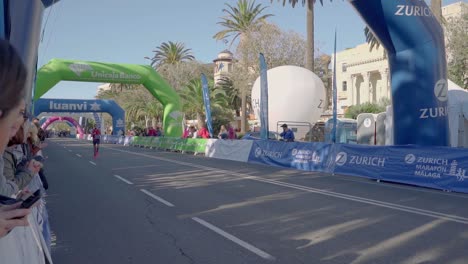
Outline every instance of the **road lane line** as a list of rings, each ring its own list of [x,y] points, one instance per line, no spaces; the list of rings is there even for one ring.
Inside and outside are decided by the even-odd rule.
[[[140,191],[141,191],[149,196],[162,203],[166,205],[166,206],[173,207],[175,206],[171,203],[158,196],[157,196],[150,192],[144,189],[140,189]]]
[[[275,260],[275,257],[248,243],[232,235],[213,225],[197,217],[194,217],[191,219],[213,231],[222,236],[244,248],[261,257],[265,259],[271,260]]]
[[[69,152],[72,152],[72,150],[68,149]]]
[[[142,168],[155,167],[162,166],[158,164],[159,165],[147,165],[137,166],[123,167],[111,169],[114,170],[125,170],[129,169]]]
[[[413,214],[421,215],[430,217],[468,225],[468,218],[455,215],[446,214],[438,212],[413,207],[390,203],[342,193],[335,192],[299,185],[273,180],[266,179],[259,177],[246,174],[229,171],[201,165],[164,158],[154,156],[141,153],[112,148],[108,148],[117,151],[150,158],[187,166],[224,174],[236,176],[254,181],[272,184],[318,194],[361,203],[374,205],[380,207],[388,208]]]
[[[81,157],[83,157],[79,154],[76,154],[76,156]]]
[[[89,161],[92,165],[96,166],[97,164],[95,162]]]
[[[133,183],[129,181],[118,175],[114,175],[114,177],[115,177],[126,183],[130,185],[134,184]]]

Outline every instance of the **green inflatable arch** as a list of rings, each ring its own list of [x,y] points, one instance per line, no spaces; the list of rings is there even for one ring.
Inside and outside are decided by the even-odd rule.
[[[144,65],[120,64],[68,60],[56,59],[52,59],[49,63],[45,65],[38,70],[35,90],[34,95],[34,101],[40,98],[49,90],[62,80],[67,81],[94,82],[113,83],[136,84],[142,84],[155,98],[161,102],[164,108],[163,121],[163,128],[166,136],[171,137],[180,137],[182,134],[182,122],[183,114],[181,110],[180,96],[170,86],[152,67]]]

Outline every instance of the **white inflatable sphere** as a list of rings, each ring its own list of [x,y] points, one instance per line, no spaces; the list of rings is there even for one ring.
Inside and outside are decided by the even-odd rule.
[[[308,122],[312,124],[316,123],[324,110],[325,102],[325,88],[323,82],[316,74],[309,70],[298,66],[280,66],[267,71],[268,81],[269,127],[269,131],[277,131],[277,122],[281,121],[292,122]],[[252,89],[252,105],[256,118],[260,121],[260,76],[255,82]],[[288,124],[290,128],[295,126]]]

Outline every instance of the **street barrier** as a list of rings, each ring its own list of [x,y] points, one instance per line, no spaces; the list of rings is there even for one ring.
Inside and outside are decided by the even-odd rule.
[[[207,142],[205,151],[205,156],[212,158],[222,159],[235,161],[246,162],[248,161],[249,157],[250,150],[252,149],[253,140],[228,140],[208,139]]]
[[[468,157],[466,149],[445,147],[427,147],[411,145],[401,146],[375,146],[352,144],[335,144],[316,142],[290,142],[255,140],[190,139],[163,137],[126,137],[106,136],[104,142],[109,143],[174,151],[197,153],[204,153],[206,157],[277,166],[286,168],[362,177],[379,180],[401,183],[449,191],[468,193]]]

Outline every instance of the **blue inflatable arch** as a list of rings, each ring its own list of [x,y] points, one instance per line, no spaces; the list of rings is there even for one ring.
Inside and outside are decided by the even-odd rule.
[[[112,118],[112,122],[113,126],[112,134],[117,135],[121,129],[124,134],[125,130],[125,112],[115,101],[111,100],[84,100],[62,99],[38,99],[34,104],[34,115],[37,116],[42,113],[46,112],[51,113],[51,112],[74,113],[99,113],[104,112],[110,114]]]

